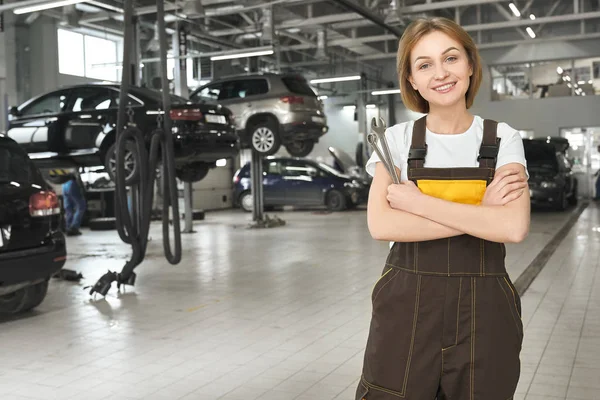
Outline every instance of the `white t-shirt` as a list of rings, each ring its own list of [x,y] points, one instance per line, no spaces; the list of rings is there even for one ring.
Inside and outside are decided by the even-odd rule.
[[[427,153],[424,167],[441,168],[479,167],[477,159],[483,136],[483,119],[476,115],[468,131],[458,134],[436,134],[427,129],[426,133]],[[408,167],[407,162],[412,139],[412,133],[414,121],[400,123],[388,128],[385,133],[392,157],[396,166],[401,170],[401,181],[408,181],[407,172]],[[523,165],[527,174],[527,168],[522,139],[520,133],[505,123],[497,123],[497,135],[501,140],[496,164],[496,168],[511,163],[519,163]],[[366,172],[374,176],[376,163],[381,160],[374,151],[366,164]]]

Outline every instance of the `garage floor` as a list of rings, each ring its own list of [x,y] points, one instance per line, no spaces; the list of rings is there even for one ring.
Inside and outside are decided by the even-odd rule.
[[[21,318],[5,321],[0,326],[0,398],[5,399],[218,399],[305,400],[352,399],[360,371],[371,309],[370,292],[383,267],[388,244],[373,241],[367,232],[365,211],[332,214],[293,212],[275,213],[288,221],[286,226],[268,230],[248,230],[249,215],[234,211],[208,213],[205,221],[195,222],[196,233],[183,236],[184,257],[181,265],[171,266],[163,258],[160,225],[153,225],[147,261],[139,267],[137,285],[118,293],[115,286],[106,297],[91,297],[83,287],[92,284],[108,270],[120,270],[130,251],[119,239],[116,232],[88,232],[69,241],[70,260],[65,267],[82,272],[85,278],[80,284],[53,280],[46,301],[33,313]],[[598,399],[600,390],[600,276],[597,272],[600,252],[600,210],[593,204],[585,212],[523,297],[525,333],[522,376],[515,400]],[[568,219],[569,213],[534,212],[530,237],[522,244],[508,246],[507,268],[514,281]]]

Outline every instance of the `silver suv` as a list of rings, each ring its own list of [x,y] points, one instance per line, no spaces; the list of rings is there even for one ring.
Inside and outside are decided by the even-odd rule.
[[[274,74],[270,73],[236,76],[216,80],[195,90],[190,96],[191,101],[199,103],[219,103],[230,109],[234,115],[236,127],[242,146],[252,148],[264,156],[274,155],[283,144],[290,155],[296,157],[303,157],[309,154],[320,137],[328,131],[327,122],[322,103],[303,76],[295,74]]]

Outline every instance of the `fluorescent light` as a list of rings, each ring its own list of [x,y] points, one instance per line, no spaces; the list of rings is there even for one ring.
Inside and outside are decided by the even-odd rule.
[[[593,84],[593,80],[589,80],[588,82],[589,84]]]
[[[521,14],[517,8],[514,3],[510,3],[509,6],[509,7],[513,13],[516,17],[520,17],[521,15]]]
[[[324,100],[328,98],[328,96],[326,95],[322,95],[320,96],[317,97],[321,100]]]
[[[395,94],[399,94],[401,93],[400,89],[390,89],[388,90],[379,90],[371,92],[372,95],[380,95]]]
[[[356,107],[353,105],[346,105],[348,106],[344,106],[343,109],[346,110],[354,110]]]
[[[536,36],[534,32],[531,27],[527,27],[526,30],[529,35],[531,38],[535,38]]]
[[[216,161],[216,166],[219,167],[225,167],[227,164],[227,159],[220,159]]]
[[[534,14],[530,14],[529,18],[532,20],[535,20],[536,18]]]
[[[89,4],[99,7],[103,8],[120,13],[124,13],[124,9],[107,4],[100,1],[92,0],[85,1]]]
[[[586,82],[582,80],[581,80],[577,82],[579,85],[585,84]]]
[[[567,86],[570,88],[573,86],[569,83],[567,83]]]
[[[378,107],[374,104],[367,104],[366,107],[368,109],[375,109]]]
[[[16,14],[23,14],[35,12],[49,9],[71,5],[84,2],[86,0],[63,0],[47,3],[26,7],[18,8],[13,11]]]
[[[561,67],[557,67],[557,69],[556,69],[558,74],[562,74],[564,72],[562,68]]]
[[[241,58],[266,55],[271,55],[275,52],[271,49],[269,50],[264,50],[251,52],[241,53],[228,54],[224,55],[213,56],[209,59],[212,61]]]
[[[360,80],[362,76],[358,75],[357,75],[352,76],[334,77],[330,78],[314,79],[309,82],[312,84],[324,83],[335,82],[349,81],[356,80]]]
[[[568,76],[565,77],[566,81],[569,81],[570,83],[571,79],[570,76],[566,75]]]

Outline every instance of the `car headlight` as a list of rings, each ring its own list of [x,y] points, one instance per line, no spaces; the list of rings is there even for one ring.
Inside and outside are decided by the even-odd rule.
[[[558,185],[554,182],[547,181],[543,181],[542,183],[541,181],[541,187],[544,188],[556,188],[557,186]]]

